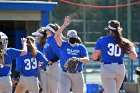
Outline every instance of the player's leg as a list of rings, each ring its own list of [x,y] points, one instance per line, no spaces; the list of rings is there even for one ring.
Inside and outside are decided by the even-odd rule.
[[[27,90],[28,85],[27,87],[26,82],[26,81],[25,77],[21,76],[20,77],[20,78],[15,90],[15,93],[25,93]],[[29,80],[28,82],[30,82]]]
[[[30,81],[28,84],[29,89],[28,87],[28,89],[29,93],[39,93],[39,82],[38,77],[31,76],[31,78],[30,76],[28,80]]]
[[[68,73],[62,71],[61,73],[60,71],[60,75],[59,86],[59,93],[70,93],[71,83],[71,81],[68,75],[67,76]]]
[[[72,78],[71,77],[72,81],[72,89],[73,93],[84,93],[84,79],[82,71],[81,73],[74,74]]]
[[[59,67],[58,63],[53,63],[48,70],[49,70],[49,75],[48,75],[50,83],[51,92],[54,93],[58,93],[58,85],[60,73],[60,65]]]
[[[39,93],[39,81],[37,77],[30,77],[30,79],[31,83],[29,85],[31,86],[29,90],[28,88],[29,93]]]
[[[118,65],[118,68],[116,68],[117,73],[116,74],[116,89],[117,93],[118,93],[122,84],[125,77],[125,67],[122,63],[122,65]]]
[[[101,68],[101,79],[103,87],[105,91],[105,93],[116,93],[116,81],[115,79],[116,75],[115,77],[116,73],[115,75],[114,71],[111,70],[109,65],[102,65]]]
[[[3,87],[2,92],[3,93],[12,93],[12,84],[11,77],[9,76],[4,76],[3,78],[2,76],[2,80],[1,83]]]
[[[42,90],[42,92],[40,93],[48,93],[48,89],[47,80],[47,76],[46,71],[42,70],[41,72],[40,70],[40,83]]]

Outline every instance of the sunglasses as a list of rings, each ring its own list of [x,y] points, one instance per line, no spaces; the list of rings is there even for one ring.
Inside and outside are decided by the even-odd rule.
[[[72,38],[77,38],[77,35],[76,35],[72,33],[73,34],[69,34],[69,37],[71,38],[74,37]]]

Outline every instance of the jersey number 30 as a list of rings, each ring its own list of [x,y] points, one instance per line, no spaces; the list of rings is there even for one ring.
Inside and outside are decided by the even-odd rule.
[[[121,54],[121,49],[118,44],[109,43],[108,46],[109,50],[108,53],[110,56],[114,56],[119,57]]]
[[[37,67],[37,63],[36,59],[32,58],[30,59],[26,59],[25,58],[24,63],[26,63],[25,70],[27,70],[36,69]]]

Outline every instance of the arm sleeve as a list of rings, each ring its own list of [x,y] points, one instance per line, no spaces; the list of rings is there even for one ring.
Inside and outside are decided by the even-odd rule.
[[[46,67],[48,64],[48,59],[40,52],[38,52],[37,57],[39,60],[40,61],[44,63],[42,65],[41,68],[46,69]]]
[[[95,48],[95,50],[101,50],[101,42],[102,38],[100,38],[99,40],[98,38]]]
[[[81,57],[88,57],[88,52],[85,46],[81,44],[80,53],[81,51]]]
[[[18,49],[12,48],[11,48],[6,52],[13,58],[19,57],[22,51]]]

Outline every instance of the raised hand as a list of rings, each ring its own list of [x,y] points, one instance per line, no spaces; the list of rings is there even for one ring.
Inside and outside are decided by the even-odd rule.
[[[26,45],[27,39],[25,38],[21,38],[22,45]]]
[[[71,23],[71,17],[70,16],[66,16],[64,20],[64,24],[62,25],[67,26]]]

